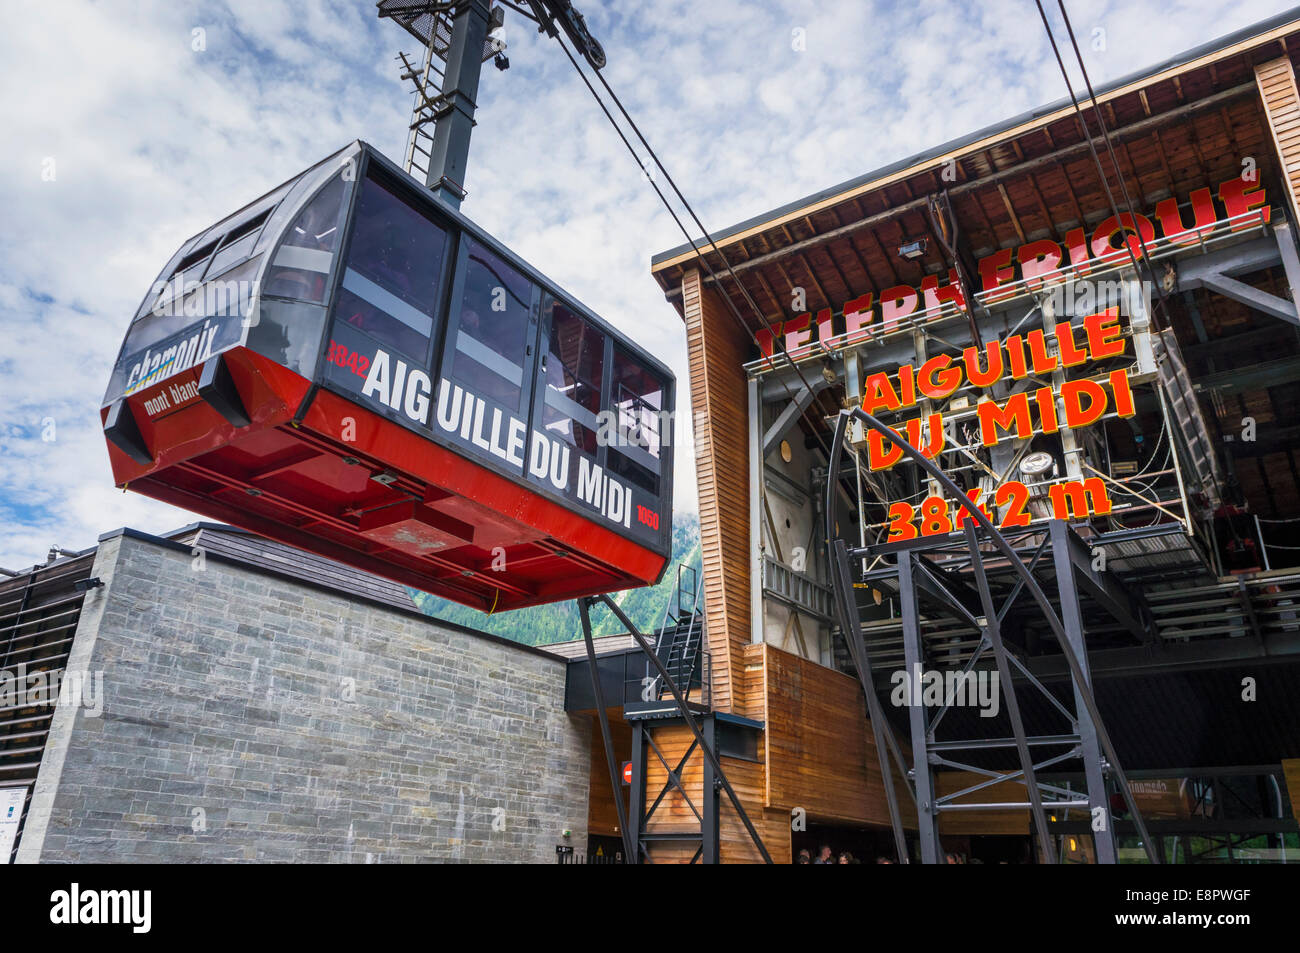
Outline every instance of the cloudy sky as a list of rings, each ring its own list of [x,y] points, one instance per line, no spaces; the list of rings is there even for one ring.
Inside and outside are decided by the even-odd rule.
[[[398,26],[376,18],[372,0],[227,0],[223,2],[6,0],[0,42],[0,515],[0,566],[18,569],[41,559],[51,544],[80,550],[119,525],[159,532],[190,522],[193,515],[114,489],[99,424],[98,405],[128,319],[159,270],[183,240],[354,138],[363,138],[400,160],[410,103],[393,56],[415,44]],[[1065,95],[1032,0],[873,2],[858,0],[577,0],[608,56],[607,76],[710,228],[726,225]],[[463,210],[543,271],[687,376],[682,324],[649,275],[649,256],[684,241],[557,46],[508,12],[509,71],[485,69]],[[1071,2],[1068,6],[1095,83],[1125,75],[1285,9],[1273,0]],[[680,441],[677,509],[696,506],[689,442]]]

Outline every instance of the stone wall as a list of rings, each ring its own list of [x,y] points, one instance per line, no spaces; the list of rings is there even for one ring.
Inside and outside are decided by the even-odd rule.
[[[93,573],[106,585],[89,593],[67,670],[103,673],[103,713],[59,703],[18,854],[18,862],[226,861],[307,862],[516,861],[555,862],[555,844],[585,845],[591,720],[563,712],[565,663],[541,653],[312,587],[124,533],[101,541]]]

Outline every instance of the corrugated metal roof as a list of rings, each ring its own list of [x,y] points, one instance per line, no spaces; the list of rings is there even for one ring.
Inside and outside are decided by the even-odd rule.
[[[630,634],[624,633],[597,637],[593,639],[594,648],[597,655],[615,652],[620,652],[638,648],[636,641]],[[585,641],[580,638],[575,640],[544,645],[547,651],[572,659],[586,657]]]

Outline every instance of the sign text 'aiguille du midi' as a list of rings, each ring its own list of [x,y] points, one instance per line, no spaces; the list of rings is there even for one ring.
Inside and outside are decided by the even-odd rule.
[[[994,303],[1024,290],[1035,291],[1071,276],[1080,278],[1128,259],[1130,250],[1138,258],[1160,233],[1169,245],[1195,245],[1217,229],[1241,230],[1271,219],[1265,191],[1252,177],[1239,176],[1222,183],[1215,192],[1201,188],[1189,194],[1193,223],[1186,225],[1176,197],[1158,202],[1153,216],[1123,214],[1107,218],[1089,235],[1082,227],[1069,230],[1063,243],[1046,238],[992,253],[977,262],[982,300]],[[947,355],[930,358],[918,368],[908,365],[866,376],[862,409],[897,411],[916,406],[920,399],[945,399],[966,382],[980,388],[1122,355],[1127,348],[1116,308],[1087,316],[1079,328],[1060,321],[1050,332],[1057,344],[1053,354],[1046,331],[1036,330],[965,350],[959,363]],[[820,348],[830,351],[902,330],[918,314],[936,315],[949,302],[962,309],[966,305],[953,270],[943,286],[938,275],[926,276],[919,287],[901,285],[846,301],[838,314],[829,308],[776,323],[773,333],[759,331],[760,353],[773,357],[777,338],[790,358],[797,360]],[[1128,371],[1121,369],[1097,378],[1084,378],[1011,396],[1001,403],[988,398],[977,401],[976,414],[982,446],[997,444],[999,429],[1018,440],[1094,424],[1112,408],[1120,418],[1136,413]],[[889,543],[960,530],[970,517],[965,509],[933,495],[917,507],[899,500],[889,509]],[[1103,479],[1091,478],[1054,483],[1048,491],[1054,518],[1109,514],[1112,504]],[[1029,525],[1030,489],[1020,481],[1006,481],[994,489],[993,502],[1004,513],[999,524],[1005,529]],[[941,413],[907,421],[899,435],[931,459],[944,448],[945,435]],[[873,470],[890,468],[902,458],[903,450],[873,430],[868,435],[868,466]],[[991,517],[975,488],[966,494],[985,516]]]

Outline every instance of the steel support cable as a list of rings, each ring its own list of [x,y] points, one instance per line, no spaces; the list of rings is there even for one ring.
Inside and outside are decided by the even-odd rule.
[[[1151,254],[1145,239],[1137,225],[1137,214],[1135,206],[1127,188],[1126,180],[1120,168],[1109,129],[1106,123],[1081,54],[1072,26],[1070,18],[1062,0],[1057,0],[1058,5],[1080,68],[1083,79],[1108,151],[1118,182],[1142,249],[1148,276],[1156,290],[1163,310],[1167,311],[1167,297],[1162,285],[1156,280],[1151,262]]]
[[[690,216],[703,233],[707,242],[718,254],[741,294],[766,331],[771,334],[774,348],[778,338],[776,332],[735,272],[730,262],[717,244],[638,127],[600,72],[596,70],[596,75],[613,100],[640,142],[644,145],[655,164],[662,172]],[[742,329],[762,352],[756,333],[750,328],[729,294],[725,290],[706,255],[695,241],[653,178],[647,175],[650,184],[717,287],[723,291],[722,297],[729,312]],[[560,36],[556,36],[567,57],[633,158],[644,170],[644,165],[633,146]],[[816,393],[800,368],[786,354],[786,361],[797,376],[801,384],[812,394]],[[815,422],[812,431],[825,454],[829,455],[830,449]],[[793,401],[796,393],[785,379],[777,375],[789,398]],[[801,419],[807,419],[808,409],[801,412]]]
[[[1080,687],[1078,694],[1094,726],[1100,746],[1131,815],[1149,861],[1154,864],[1160,862],[1108,733],[1103,723],[1088,681],[1084,676],[1081,664],[1049,599],[1006,540],[989,519],[942,470],[907,442],[905,438],[868,413],[859,408],[841,411],[838,417],[832,448],[831,474],[839,462],[849,421],[854,417],[901,449],[905,455],[934,479],[979,526],[1020,578],[1042,612],[1057,642],[1075,685]],[[828,541],[836,538],[832,512],[827,510],[826,529]],[[828,478],[826,499],[833,501],[834,483]]]
[[[1065,65],[1041,0],[1035,0],[1036,5],[1055,56],[1084,137],[1095,164],[1112,213],[1122,229],[1121,213],[1115,199],[1099,155],[1093,143],[1082,109],[1076,96]],[[1129,213],[1146,261],[1148,277],[1159,292],[1162,312],[1164,309],[1164,293],[1150,268],[1149,252],[1137,224],[1136,214],[1129,201]],[[1136,274],[1141,274],[1143,270],[1139,264],[1127,237],[1123,244]],[[1105,140],[1109,148],[1109,134],[1094,97],[1094,109]],[[1127,198],[1127,192],[1120,169],[1116,163],[1115,171]],[[1161,329],[1159,321],[1154,321],[1157,331]]]

